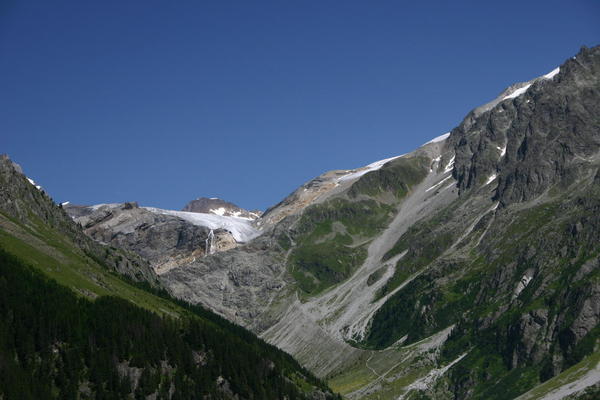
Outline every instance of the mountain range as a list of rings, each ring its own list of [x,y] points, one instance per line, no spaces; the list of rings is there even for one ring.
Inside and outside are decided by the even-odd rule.
[[[143,297],[162,289],[170,308],[176,299],[190,306],[203,306],[293,356],[300,364],[296,372],[279,374],[315,398],[334,396],[324,384],[349,399],[594,399],[600,394],[600,47],[585,48],[554,70],[533,80],[512,85],[490,102],[471,111],[458,126],[412,152],[376,162],[357,169],[329,171],[303,185],[264,213],[250,212],[217,198],[198,198],[179,211],[139,206],[136,202],[79,206],[68,204],[57,206],[6,157],[2,158],[2,249],[34,264],[24,245],[31,246],[55,260],[36,268],[90,299],[105,291],[130,300],[136,296],[120,295],[98,277],[108,273],[120,285],[148,285]],[[77,281],[52,271],[64,264],[64,237],[72,254],[89,269],[76,269]],[[227,388],[217,393],[246,398],[259,398]],[[144,307],[160,314],[165,306]],[[232,386],[235,378],[218,375]]]

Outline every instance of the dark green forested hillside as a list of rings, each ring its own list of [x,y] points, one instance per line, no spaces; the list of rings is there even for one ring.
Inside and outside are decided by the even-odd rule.
[[[334,397],[330,390],[288,355],[241,328],[200,307],[173,300],[156,289],[156,277],[145,261],[130,253],[93,242],[49,196],[28,182],[19,167],[6,156],[0,156],[0,400],[19,399],[118,399],[123,398],[196,399],[325,399]]]
[[[299,366],[290,356],[265,343],[250,333],[212,315],[210,321],[193,313],[211,314],[207,311],[188,309],[189,315],[178,318],[161,317],[117,297],[101,297],[93,301],[75,295],[72,291],[24,264],[17,258],[0,249],[0,371],[0,399],[94,398],[98,399],[143,398],[154,393],[159,399],[232,398],[235,394],[250,399],[311,398],[316,388],[332,397],[327,388]]]

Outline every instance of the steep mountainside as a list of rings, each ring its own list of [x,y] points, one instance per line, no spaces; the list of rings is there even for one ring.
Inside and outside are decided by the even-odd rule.
[[[156,277],[146,262],[136,255],[91,241],[70,217],[44,193],[27,179],[16,165],[5,156],[0,159],[0,321],[0,399],[76,398],[233,399],[326,399],[335,397],[327,387],[299,365],[294,359],[245,330],[202,308],[175,301],[166,294],[150,287],[147,282],[156,284]],[[135,209],[135,204],[125,204],[124,209]],[[81,216],[88,211],[79,209]]]
[[[598,206],[600,175],[600,48],[585,49],[553,72],[532,81],[510,87],[495,100],[472,111],[458,127],[412,153],[352,171],[332,171],[304,185],[261,217],[262,235],[245,246],[199,260],[159,276],[173,295],[206,305],[262,334],[264,338],[297,356],[307,366],[352,398],[429,396],[433,398],[512,398],[593,355],[598,349],[599,292],[598,259],[600,227]],[[587,383],[600,381],[597,371]]]
[[[586,397],[598,395],[600,384],[600,127],[600,47],[585,49],[553,71],[533,80],[511,86],[496,99],[470,112],[459,126],[409,154],[383,160],[355,170],[330,171],[305,184],[253,223],[257,230],[247,243],[204,257],[193,257],[196,245],[184,246],[176,267],[160,270],[159,281],[173,296],[208,307],[250,329],[298,358],[300,362],[349,398],[489,399]],[[144,244],[133,241],[122,246],[142,254]]]
[[[45,192],[22,173],[20,166],[16,165],[5,155],[0,155],[0,226],[3,239],[9,241],[13,238],[26,242],[37,250],[49,256],[56,255],[56,246],[77,247],[77,252],[74,256],[85,259],[90,259],[120,273],[128,276],[133,280],[150,282],[153,286],[156,282],[156,276],[149,266],[147,261],[125,250],[102,246],[89,238],[73,222],[61,207],[57,207]]]

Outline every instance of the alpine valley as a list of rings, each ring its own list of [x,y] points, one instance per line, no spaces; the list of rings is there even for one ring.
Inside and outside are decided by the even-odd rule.
[[[10,378],[29,383],[30,398],[101,398],[106,391],[117,398],[193,398],[201,386],[207,398],[255,399],[282,398],[330,399],[339,395],[352,399],[598,399],[600,390],[600,47],[586,48],[546,75],[510,86],[494,100],[471,111],[458,126],[408,154],[382,160],[357,169],[329,171],[308,182],[263,213],[243,209],[221,199],[199,198],[178,211],[139,206],[136,202],[90,205],[56,204],[5,155],[0,162],[0,299],[0,315],[9,325],[0,327],[0,377],[0,398],[13,399],[22,388],[9,386]],[[108,334],[123,338],[121,343],[107,341]],[[25,314],[35,317],[36,324],[25,324]],[[20,334],[32,336],[29,341],[15,341]]]

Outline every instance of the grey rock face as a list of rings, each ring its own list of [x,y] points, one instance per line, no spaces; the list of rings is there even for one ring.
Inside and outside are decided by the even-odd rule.
[[[482,186],[495,175],[497,180],[493,184],[497,187],[495,196],[503,205],[530,200],[557,184],[568,185],[582,174],[586,164],[600,160],[600,47],[590,49],[583,48],[579,54],[562,65],[558,74],[550,79],[542,78],[534,80],[528,90],[522,95],[501,101],[480,114],[470,114],[460,126],[452,131],[449,142],[456,150],[456,160],[454,174],[462,191]]]
[[[195,225],[175,216],[160,214],[138,207],[136,202],[119,204],[111,204],[95,206],[78,206],[66,205],[65,209],[77,222],[81,224],[88,235],[97,241],[132,251],[149,260],[157,273],[162,273],[172,268],[193,262],[196,258],[203,257],[207,254],[207,240],[210,229],[204,226]],[[219,251],[228,249],[237,246],[236,242],[228,231],[218,228],[215,232],[214,250]]]
[[[273,298],[287,286],[285,263],[272,236],[264,234],[250,243],[231,250],[218,253],[202,258],[197,258],[177,268],[170,269],[160,275],[161,282],[174,296],[195,304],[203,304],[231,320],[258,332],[264,329],[264,318],[257,318],[268,308]]]

